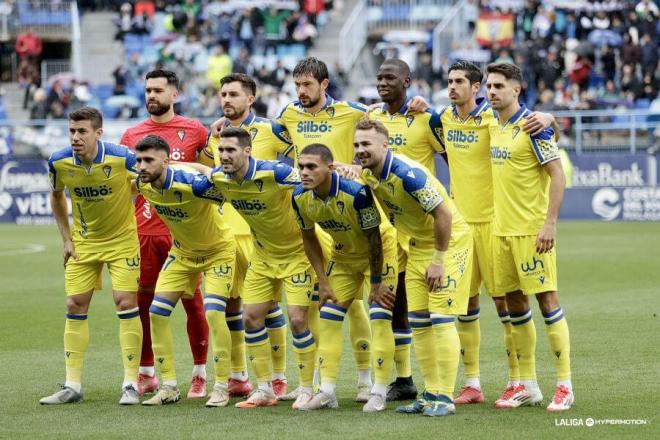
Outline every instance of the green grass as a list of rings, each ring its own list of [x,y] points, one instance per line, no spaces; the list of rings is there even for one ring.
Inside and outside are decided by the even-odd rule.
[[[318,438],[332,437],[353,438],[459,438],[471,435],[494,438],[532,436],[551,438],[558,436],[660,438],[660,377],[660,224],[567,222],[560,224],[559,271],[560,296],[571,330],[573,379],[577,402],[572,412],[558,416],[537,408],[524,408],[512,411],[497,411],[488,404],[459,408],[456,416],[438,419],[399,415],[390,410],[376,415],[363,415],[358,404],[352,402],[356,374],[351,352],[344,350],[339,385],[340,410],[297,414],[286,405],[255,411],[203,408],[203,402],[182,400],[178,405],[156,408],[117,406],[122,373],[117,336],[118,325],[107,288],[94,299],[90,314],[90,348],[86,358],[84,378],[85,403],[68,406],[40,407],[39,398],[54,391],[56,383],[63,381],[62,335],[64,320],[63,270],[61,264],[61,244],[55,227],[32,227],[0,226],[0,266],[1,318],[0,383],[5,394],[0,401],[0,438],[77,438],[82,437],[113,438],[141,437],[158,438],[221,437],[226,438]],[[492,303],[482,296],[482,382],[489,403],[500,393],[507,378],[501,329]],[[540,385],[547,399],[552,395],[554,370],[538,309],[534,308],[538,332],[537,363]],[[189,374],[191,361],[185,333],[184,314],[178,306],[173,324],[177,354],[177,368],[181,380]],[[568,417],[580,419],[646,419],[646,426],[558,427],[555,421]],[[18,254],[30,244],[45,245],[43,253]],[[296,384],[293,357],[289,347],[289,377],[292,385]],[[418,385],[423,384],[417,370],[414,375]]]

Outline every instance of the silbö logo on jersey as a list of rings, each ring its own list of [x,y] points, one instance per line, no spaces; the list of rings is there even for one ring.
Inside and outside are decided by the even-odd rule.
[[[112,188],[106,185],[102,185],[97,187],[92,186],[76,187],[73,189],[76,196],[77,197],[88,199],[101,199],[112,194]]]
[[[388,137],[388,144],[391,149],[395,149],[399,147],[406,146],[407,144],[407,140],[402,134],[398,133],[393,136]]]
[[[187,212],[179,208],[172,208],[165,206],[155,205],[156,212],[161,216],[165,216],[171,219],[176,220],[181,220],[189,216]]]
[[[492,146],[490,149],[490,153],[491,157],[494,163],[501,163],[506,160],[512,159],[512,155],[507,147]]]
[[[268,206],[262,201],[257,199],[249,200],[235,199],[230,202],[235,209],[244,213],[247,215],[256,215],[260,211],[265,210]]]
[[[447,132],[446,138],[449,142],[466,144],[472,144],[478,142],[479,138],[477,134],[472,130],[465,132],[459,129],[452,129]]]
[[[324,134],[332,132],[332,125],[325,121],[320,122],[308,121],[300,121],[297,125],[297,132],[302,134],[308,137],[318,137]]]

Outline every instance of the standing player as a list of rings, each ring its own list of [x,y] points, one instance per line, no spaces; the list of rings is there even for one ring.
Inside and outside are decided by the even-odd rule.
[[[272,366],[269,336],[265,326],[265,321],[274,301],[278,303],[283,287],[287,296],[289,323],[292,329],[294,352],[299,371],[300,392],[293,404],[294,409],[306,403],[311,397],[316,348],[315,340],[308,327],[307,316],[313,288],[309,264],[304,253],[301,234],[297,226],[290,199],[293,187],[300,183],[298,173],[289,166],[280,162],[255,160],[250,156],[251,146],[251,136],[246,130],[229,127],[223,130],[220,136],[219,152],[222,160],[222,171],[216,168],[209,178],[199,182],[198,193],[204,193],[202,197],[214,198],[231,204],[250,226],[253,237],[254,248],[244,282],[243,301],[245,305],[244,318],[247,345],[253,369],[257,377],[258,387],[244,402],[239,402],[236,406],[242,408],[250,408],[276,405],[277,401],[272,386]]]
[[[439,115],[431,110],[423,112],[411,112],[408,107],[410,100],[406,96],[406,90],[410,84],[410,69],[406,63],[398,59],[388,59],[381,65],[377,75],[377,87],[379,95],[384,103],[380,109],[370,112],[370,118],[381,122],[387,129],[389,133],[388,143],[390,151],[396,154],[402,154],[423,165],[435,176],[435,159],[434,154],[443,151],[440,139],[440,128]],[[396,301],[393,313],[393,326],[395,341],[395,362],[397,377],[388,390],[388,400],[410,400],[417,398],[417,390],[412,380],[410,356],[411,331],[408,319],[407,300],[405,286],[405,273],[406,261],[409,248],[409,237],[398,230],[399,278],[397,286]]]
[[[173,245],[159,274],[154,299],[150,308],[151,329],[154,349],[163,383],[154,397],[143,402],[143,405],[160,405],[174,403],[179,400],[174,362],[174,346],[170,324],[170,317],[180,297],[193,295],[198,285],[199,276],[203,273],[205,281],[204,309],[213,337],[212,342],[215,372],[215,382],[212,394],[205,406],[211,407],[226,406],[229,401],[227,386],[231,338],[225,317],[225,305],[231,291],[235,258],[235,243],[230,229],[222,221],[217,208],[201,200],[193,194],[192,184],[195,174],[187,171],[183,165],[169,166],[170,148],[160,136],[148,135],[135,146],[140,177],[136,183],[138,191],[153,206],[172,233]]]
[[[464,314],[467,309],[472,258],[472,238],[469,228],[442,186],[422,165],[388,151],[388,131],[381,122],[363,119],[356,127],[355,151],[364,169],[363,176],[388,215],[393,225],[410,237],[410,254],[407,262],[406,277],[409,315],[417,360],[425,381],[425,391],[422,398],[409,405],[397,408],[401,413],[422,413],[427,416],[443,416],[456,413],[452,399],[460,355],[460,342],[454,322],[455,316]]]
[[[271,121],[257,116],[250,110],[257,92],[255,81],[247,75],[240,73],[233,73],[222,78],[220,91],[221,103],[225,119],[224,127],[244,128],[252,138],[252,156],[257,159],[266,160],[276,160],[279,155],[286,156],[293,155],[293,147],[284,128]],[[247,376],[243,319],[240,299],[249,256],[253,252],[252,239],[249,226],[230,204],[223,206],[223,217],[233,230],[237,246],[237,256],[235,276],[232,295],[227,304],[227,318],[232,337],[231,372],[229,382],[229,396],[246,396],[253,390]],[[268,312],[266,323],[272,350],[273,372],[273,390],[278,397],[286,395],[288,386],[285,373],[286,369],[286,323],[280,306],[276,304]],[[218,151],[219,137],[209,136],[206,148],[200,156],[200,163],[211,166],[221,166],[221,159]]]
[[[555,245],[557,220],[565,186],[565,178],[556,144],[553,139],[553,130],[547,129],[536,135],[526,135],[521,128],[530,112],[518,103],[522,80],[521,70],[511,63],[489,64],[486,86],[489,100],[498,118],[490,124],[494,206],[493,237],[495,277],[495,293],[506,293],[506,301],[511,318],[513,342],[517,352],[520,374],[520,383],[509,398],[496,403],[497,408],[512,408],[527,405],[541,405],[543,397],[537,383],[535,362],[536,332],[527,296],[535,295],[544,318],[551,351],[554,355],[557,374],[557,386],[552,400],[547,408],[551,411],[569,410],[574,400],[571,381],[569,329],[558,298]]]
[[[147,109],[151,116],[148,120],[128,129],[123,136],[120,143],[132,148],[143,138],[150,134],[156,134],[164,139],[170,146],[172,160],[183,162],[194,162],[206,143],[207,132],[203,125],[198,122],[175,114],[173,109],[178,93],[179,80],[174,72],[162,70],[154,70],[146,74],[145,96]],[[135,204],[135,213],[137,220],[141,257],[138,299],[141,320],[144,334],[138,388],[140,394],[154,392],[158,387],[158,380],[155,375],[154,362],[150,332],[149,310],[154,296],[154,290],[159,272],[165,261],[172,244],[170,232],[143,196],[138,195]],[[191,386],[187,398],[200,398],[206,396],[206,373],[205,369],[208,346],[208,328],[204,313],[201,293],[198,288],[193,296],[183,298],[182,302],[187,315],[187,329],[194,363]]]
[[[298,161],[302,183],[294,192],[292,201],[302,233],[305,251],[317,274],[321,307],[320,322],[319,358],[324,360],[320,366],[321,388],[312,400],[299,409],[312,410],[338,407],[335,391],[336,381],[343,345],[343,321],[348,308],[355,298],[362,298],[363,292],[362,287],[366,278],[370,276],[369,313],[372,325],[375,380],[369,401],[363,407],[363,412],[377,412],[385,409],[387,382],[390,376],[394,347],[394,339],[391,325],[394,291],[397,281],[397,259],[396,232],[389,222],[382,222],[370,188],[339,176],[333,169],[333,156],[327,146],[320,144],[310,144],[302,150]],[[319,240],[315,231],[316,223],[333,238],[332,254],[326,266]]]
[[[83,399],[81,380],[84,356],[89,343],[88,311],[94,289],[101,289],[101,273],[104,265],[108,266],[112,282],[113,296],[119,320],[119,337],[124,368],[124,379],[120,404],[127,405],[138,404],[137,379],[142,330],[139,321],[136,294],[138,286],[139,247],[132,207],[130,178],[135,177],[135,155],[124,147],[101,141],[102,130],[102,117],[98,109],[83,107],[69,113],[69,132],[71,145],[54,153],[49,160],[49,171],[52,190],[50,200],[53,211],[64,245],[65,289],[67,294],[64,339],[66,382],[59,391],[40,400],[40,404],[58,404],[78,402]],[[69,191],[74,219],[73,232],[69,226],[67,201],[64,191],[65,187]]]

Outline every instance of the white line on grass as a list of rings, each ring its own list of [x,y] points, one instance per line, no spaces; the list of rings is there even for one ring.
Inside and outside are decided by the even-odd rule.
[[[26,244],[23,248],[12,250],[5,249],[5,250],[0,249],[0,257],[5,256],[12,256],[30,254],[43,252],[46,248],[46,246],[39,244]]]

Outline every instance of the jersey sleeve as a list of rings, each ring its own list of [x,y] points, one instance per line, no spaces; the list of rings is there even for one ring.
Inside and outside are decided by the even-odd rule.
[[[53,191],[62,191],[64,188],[64,183],[60,180],[60,176],[57,170],[53,160],[52,155],[48,161],[49,178],[50,186]]]
[[[222,205],[226,200],[221,190],[214,183],[219,178],[218,171],[214,169],[210,178],[203,174],[195,175],[191,183],[193,194],[197,197],[209,200],[217,204]]]
[[[353,204],[358,216],[359,223],[362,230],[367,230],[379,226],[381,222],[381,218],[373,197],[373,195],[369,187],[363,185],[354,198],[354,202]]]
[[[206,147],[208,138],[210,133],[204,126],[204,125],[198,122],[195,132],[196,132],[198,140],[195,146],[195,149],[198,155],[202,153]]]
[[[445,149],[443,133],[443,129],[441,121],[441,114],[438,113],[432,110],[426,110],[430,114],[429,123],[429,136],[428,134],[429,141],[435,151],[439,153],[444,153]]]
[[[291,138],[286,128],[282,125],[274,121],[270,121],[271,132],[276,139],[278,145],[276,149],[277,152],[285,156],[287,156],[293,151],[293,147]]]
[[[139,174],[137,167],[136,157],[135,153],[127,148],[126,151],[125,165],[126,169],[129,173],[130,174],[135,175]],[[133,177],[135,176],[130,176]]]
[[[551,128],[546,128],[539,134],[530,136],[531,145],[537,159],[540,164],[543,165],[549,162],[560,158],[558,148],[554,136],[554,130]]]
[[[369,109],[363,104],[351,101],[345,101],[348,108],[350,109],[354,119],[357,122],[362,119]]]
[[[274,171],[274,177],[275,181],[280,187],[287,188],[293,188],[301,183],[299,174],[298,170],[282,162],[278,162],[275,166]]]
[[[428,175],[418,168],[411,168],[403,178],[403,184],[404,190],[410,194],[420,205],[425,212],[429,213],[444,201],[443,197],[439,188],[440,183],[435,179]]]
[[[200,154],[202,154],[211,160],[215,161],[214,154],[214,150],[218,149],[219,142],[219,138],[212,136],[209,132],[206,142],[205,146]]]
[[[303,230],[310,230],[314,229],[315,222],[310,219],[303,210],[301,210],[296,200],[297,199],[303,197],[304,190],[302,189],[302,185],[297,186],[292,195],[292,206],[296,215],[296,219],[299,227]]]

